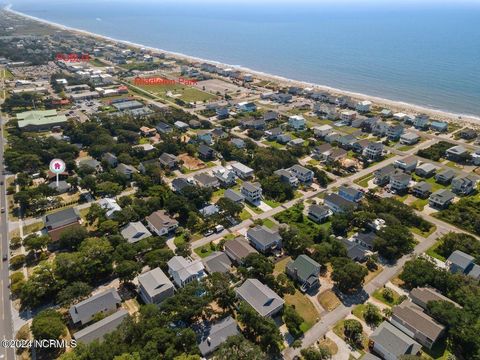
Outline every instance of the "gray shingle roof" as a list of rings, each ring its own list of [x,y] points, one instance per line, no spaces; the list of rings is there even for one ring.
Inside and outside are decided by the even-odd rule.
[[[55,229],[67,225],[71,224],[80,220],[80,216],[75,208],[68,208],[45,216],[44,221],[47,228]]]
[[[121,235],[130,243],[134,243],[139,241],[152,235],[148,229],[140,222],[131,222],[125,226],[121,231]]]
[[[202,259],[202,261],[206,269],[209,273],[218,272],[223,273],[227,273],[230,271],[232,264],[231,260],[228,257],[224,252],[213,252],[212,254]]]
[[[272,230],[264,226],[256,226],[256,227],[248,229],[247,234],[247,235],[253,239],[257,242],[265,246],[269,246],[273,243],[281,240],[281,237],[278,232]]]
[[[224,197],[229,199],[235,202],[242,201],[244,200],[244,196],[237,192],[231,189],[227,189],[224,193]]]
[[[106,334],[114,331],[122,322],[128,315],[127,311],[121,308],[120,310],[101,320],[75,333],[74,334],[75,339],[80,342],[87,344],[97,339],[101,339]]]
[[[237,324],[234,319],[230,316],[229,316],[216,323],[205,329],[199,337],[199,349],[203,356],[205,356],[211,353],[219,347],[222,343],[226,341],[228,337],[233,336],[239,334]]]
[[[370,338],[376,343],[382,346],[385,350],[394,355],[398,358],[399,357],[406,354],[416,354],[421,348],[420,344],[419,344],[414,340],[385,320],[372,334]]]
[[[85,323],[89,321],[93,315],[98,313],[114,307],[122,301],[116,289],[112,288],[108,289],[74,305],[70,307],[69,312],[72,319],[74,323],[80,322]]]

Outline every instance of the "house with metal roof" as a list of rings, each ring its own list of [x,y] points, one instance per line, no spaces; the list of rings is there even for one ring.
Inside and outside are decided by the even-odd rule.
[[[103,198],[98,201],[98,205],[105,211],[105,214],[108,219],[112,218],[115,212],[121,211],[122,209],[118,204],[116,200],[112,198]]]
[[[256,279],[247,279],[242,285],[235,290],[238,298],[246,302],[259,314],[263,317],[272,317],[277,314],[283,309],[284,301],[282,298],[267,286]]]
[[[116,289],[110,288],[106,290],[90,297],[70,307],[69,312],[73,324],[80,324],[84,325],[92,320],[95,315],[99,313],[108,313],[117,310],[118,305],[121,303],[121,299]]]
[[[306,292],[310,289],[320,286],[319,277],[321,265],[306,255],[302,254],[297,257],[294,261],[290,261],[287,265],[285,270],[288,275],[295,281],[300,284],[302,291]]]
[[[168,298],[174,295],[175,288],[173,284],[164,272],[158,267],[149,271],[138,276],[137,278],[139,286],[139,293],[141,297],[146,304],[159,304]]]

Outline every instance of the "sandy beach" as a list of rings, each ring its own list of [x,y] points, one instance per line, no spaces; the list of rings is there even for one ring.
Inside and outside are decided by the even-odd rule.
[[[290,79],[278,75],[274,75],[248,68],[222,63],[212,60],[187,55],[158,48],[151,47],[128,41],[117,39],[83,30],[74,28],[28,15],[14,10],[9,5],[3,9],[22,17],[47,24],[53,27],[61,30],[73,32],[79,35],[88,36],[101,40],[120,43],[133,47],[146,49],[151,51],[164,53],[170,57],[185,60],[192,63],[199,62],[205,62],[213,64],[223,68],[233,68],[243,72],[252,74],[257,79],[272,81],[277,83],[281,86],[292,86],[313,88],[320,91],[325,91],[337,96],[346,95],[358,100],[368,100],[377,106],[391,109],[394,113],[399,112],[405,113],[411,115],[422,113],[429,115],[432,119],[436,119],[456,123],[463,126],[469,126],[480,129],[480,117],[469,115],[452,113],[447,111],[433,109],[422,106],[409,103],[381,98],[364,94],[312,83]]]

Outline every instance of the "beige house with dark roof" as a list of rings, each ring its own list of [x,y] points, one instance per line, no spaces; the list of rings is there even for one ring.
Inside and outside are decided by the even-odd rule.
[[[147,217],[146,219],[149,229],[155,233],[160,236],[164,236],[174,231],[178,226],[178,221],[168,216],[164,210],[158,210]]]

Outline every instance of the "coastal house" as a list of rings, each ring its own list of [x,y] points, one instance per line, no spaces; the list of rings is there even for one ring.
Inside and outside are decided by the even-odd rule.
[[[236,203],[242,203],[245,199],[245,197],[241,194],[236,191],[231,189],[226,189],[228,190],[225,190],[223,197],[227,198]]]
[[[98,201],[98,205],[105,211],[105,216],[108,218],[106,219],[110,219],[114,216],[115,212],[118,212],[122,210],[122,209],[118,204],[116,200],[112,198],[103,198]]]
[[[241,189],[241,193],[245,198],[247,201],[254,205],[258,205],[260,203],[262,196],[262,189],[260,183],[252,183],[247,181],[242,184]]]
[[[448,129],[448,124],[447,122],[437,121],[432,121],[430,125],[430,129],[437,132],[446,132]]]
[[[146,217],[147,225],[151,231],[155,233],[159,236],[165,236],[169,234],[173,233],[178,226],[178,221],[168,216],[165,210],[159,210],[154,212],[150,215]]]
[[[291,173],[293,173],[298,180],[303,183],[309,183],[313,181],[314,174],[312,170],[306,168],[300,165],[296,164],[297,165],[294,165],[288,169]]]
[[[321,223],[325,221],[334,213],[326,206],[319,205],[315,204],[312,204],[309,208],[307,214],[308,218],[317,223]]]
[[[138,171],[134,166],[122,163],[120,163],[115,169],[115,171],[119,174],[123,175],[125,177],[130,180],[133,176],[134,174],[138,173]]]
[[[445,301],[450,303],[454,305],[454,306],[458,308],[462,307],[447,297],[443,295],[435,289],[430,287],[418,287],[410,290],[409,296],[412,302],[423,309],[427,311],[427,306],[430,301]]]
[[[346,200],[353,202],[357,202],[361,200],[365,194],[361,191],[347,186],[341,186],[338,191],[338,195],[345,199]]]
[[[247,279],[242,285],[235,290],[238,298],[247,303],[262,317],[272,317],[279,313],[283,308],[284,300],[268,287],[256,279]]]
[[[384,321],[375,329],[370,337],[369,346],[372,351],[377,354],[383,359],[388,360],[397,360],[406,355],[418,355],[421,351],[421,345],[413,339],[403,332],[387,321]]]
[[[112,288],[108,288],[108,289],[92,296],[70,307],[69,312],[73,324],[77,325],[79,324],[84,325],[90,322],[97,313],[107,313],[116,311],[121,302],[121,299],[116,289]]]
[[[355,108],[356,108],[357,111],[361,113],[366,113],[370,112],[371,106],[372,106],[372,102],[367,100],[365,100],[357,103]]]
[[[137,222],[131,222],[121,229],[121,235],[128,243],[132,244],[149,237],[152,236],[151,232],[139,221]]]
[[[73,336],[78,343],[90,344],[92,342],[96,340],[101,341],[103,340],[104,336],[116,330],[119,326],[129,315],[128,311],[124,309],[119,309],[119,310],[108,316],[74,333]]]
[[[232,262],[225,252],[216,251],[208,256],[202,259],[202,261],[207,272],[210,274],[215,273],[213,272],[225,273],[225,274],[230,272],[232,266]]]
[[[138,283],[139,292],[141,299],[147,304],[155,304],[159,305],[166,299],[174,295],[175,288],[173,284],[162,270],[158,267],[147,272],[142,274],[137,277]]]
[[[255,248],[260,252],[264,253],[269,253],[275,250],[281,249],[282,245],[282,239],[278,231],[274,231],[270,229],[265,226],[256,226],[252,228],[249,228],[246,235],[251,244]]]
[[[423,309],[419,306],[410,301],[405,301],[398,306],[393,307],[390,322],[395,326],[418,342],[419,343],[429,349],[433,347],[437,340],[442,337],[445,331],[445,327],[423,312]]]
[[[477,131],[473,129],[469,128],[465,128],[461,130],[460,130],[459,134],[460,138],[467,140],[471,140],[476,138],[478,135]]]
[[[199,280],[206,276],[203,263],[199,259],[191,261],[181,256],[174,256],[167,262],[168,270],[169,275],[173,278],[174,283],[179,287],[182,287],[191,282]]]
[[[474,175],[470,174],[466,175],[463,175],[455,177],[452,181],[452,192],[458,195],[468,195],[475,191],[478,179]]]
[[[159,133],[166,134],[173,132],[173,130],[172,126],[163,122],[158,122],[155,126],[156,129]]]
[[[178,164],[177,157],[174,155],[167,153],[162,153],[160,157],[159,156],[159,161],[162,166],[168,169],[172,169],[176,168]]]
[[[257,109],[256,104],[252,102],[241,102],[237,104],[237,106],[238,110],[242,112],[255,112]]]
[[[413,132],[406,132],[408,133],[403,133],[400,137],[400,143],[403,145],[413,145],[419,142],[420,140],[420,135],[417,134]]]
[[[333,131],[333,127],[329,125],[325,124],[326,125],[317,126],[313,127],[314,134],[316,137],[323,138],[331,132]]]
[[[239,178],[243,180],[251,178],[254,174],[254,170],[251,168],[239,162],[235,162],[230,165],[230,166],[234,172]]]
[[[114,168],[118,166],[118,161],[117,157],[113,154],[109,152],[108,152],[102,155],[102,161],[103,161],[111,167]]]
[[[282,182],[286,183],[293,187],[297,187],[299,183],[299,179],[290,171],[285,169],[279,169],[274,172],[274,175],[278,176]]]
[[[356,137],[350,134],[348,134],[343,136],[342,136],[337,139],[338,146],[342,147],[344,149],[348,150],[352,148],[353,144],[357,142],[358,140]]]
[[[446,189],[440,189],[430,195],[429,200],[429,206],[433,208],[437,208],[442,209],[447,208],[453,201],[455,197],[455,194],[450,191]]]
[[[457,162],[464,162],[469,156],[469,152],[465,147],[461,145],[457,145],[450,148],[446,150],[446,155],[447,159]]]
[[[417,168],[415,170],[415,174],[421,177],[427,178],[432,177],[435,173],[437,169],[438,168],[434,165],[430,163],[425,162],[417,166]]]
[[[357,115],[356,111],[349,110],[345,110],[340,112],[340,119],[346,123],[349,124],[355,119]]]
[[[399,193],[403,193],[407,191],[411,180],[412,179],[411,175],[404,173],[395,173],[390,176],[390,180],[389,185],[391,190],[394,190]]]
[[[339,195],[334,193],[333,193],[326,195],[324,199],[324,205],[326,206],[334,212],[332,213],[341,213],[349,211],[354,209],[358,206],[355,202],[349,201],[345,199]]]
[[[417,129],[421,130],[425,130],[428,129],[430,120],[428,115],[422,114],[416,115],[413,121],[413,126]]]
[[[380,186],[382,186],[390,182],[390,176],[396,172],[400,171],[396,169],[395,169],[394,165],[391,164],[384,167],[374,171],[374,183]]]
[[[297,131],[302,130],[304,130],[306,127],[306,121],[304,117],[300,115],[292,115],[294,116],[290,116],[288,120],[288,125]]]
[[[450,184],[450,183],[456,175],[455,171],[451,169],[445,169],[435,175],[435,179],[438,183],[446,185]]]
[[[371,160],[375,161],[381,158],[383,154],[384,145],[382,143],[378,142],[373,142],[375,143],[371,143],[363,150],[362,155],[368,159]]]
[[[212,176],[206,173],[195,174],[194,177],[195,183],[199,186],[205,188],[209,188],[214,189],[219,187],[220,183],[217,177]]]
[[[412,194],[417,197],[420,198],[425,199],[429,197],[432,192],[432,188],[433,188],[432,184],[423,181],[416,184],[412,187]]]
[[[445,263],[449,271],[453,273],[458,273],[466,275],[471,277],[477,280],[480,280],[480,266],[475,264],[475,259],[474,257],[459,250],[456,250],[450,254]]]
[[[226,187],[230,186],[235,185],[237,176],[236,175],[233,170],[228,169],[223,167],[213,171],[213,174],[220,184],[222,186]]]
[[[203,358],[207,358],[218,348],[231,336],[236,336],[240,334],[236,321],[230,316],[228,316],[223,319],[213,324],[208,323],[208,325],[203,327],[199,333],[197,341],[198,341],[198,347]]]
[[[418,163],[416,157],[412,156],[407,156],[407,157],[400,159],[394,161],[394,166],[406,172],[407,173],[411,173],[415,170]]]
[[[198,151],[199,158],[205,161],[209,161],[214,159],[215,157],[215,150],[208,146],[204,144],[200,144]]]
[[[401,125],[390,125],[387,130],[386,134],[388,139],[394,141],[395,141],[399,140],[404,131],[404,127]]]
[[[224,244],[224,251],[227,255],[235,264],[240,265],[242,264],[244,259],[249,255],[253,253],[258,253],[249,243],[244,237],[239,236],[232,240],[228,241]]]
[[[327,143],[326,143],[314,147],[311,154],[311,157],[318,160],[324,161],[326,160],[328,155],[332,149],[331,145]]]
[[[306,255],[302,254],[297,257],[294,261],[290,261],[287,265],[285,269],[286,273],[295,281],[301,286],[301,290],[304,292],[310,291],[309,290],[320,286],[319,277],[321,265]]]

